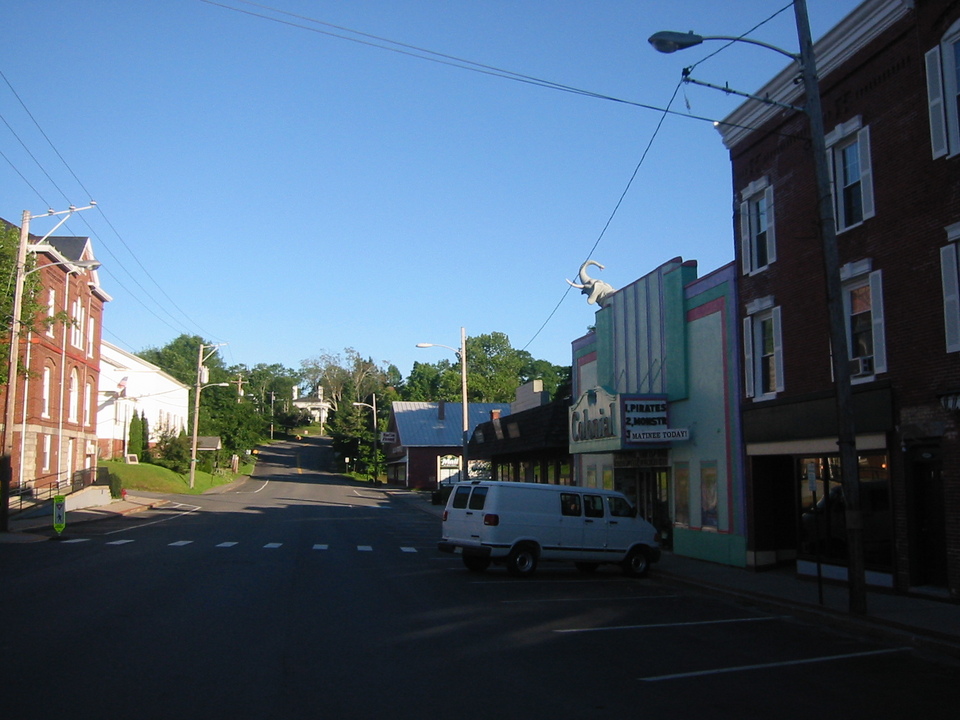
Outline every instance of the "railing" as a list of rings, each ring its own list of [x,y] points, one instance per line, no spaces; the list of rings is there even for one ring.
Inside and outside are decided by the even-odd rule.
[[[100,468],[87,468],[72,472],[68,478],[58,479],[58,473],[52,473],[35,478],[32,483],[11,489],[9,508],[11,514],[22,512],[35,506],[40,503],[50,500],[57,495],[64,495],[72,493],[93,485],[109,485],[108,471],[100,472]]]

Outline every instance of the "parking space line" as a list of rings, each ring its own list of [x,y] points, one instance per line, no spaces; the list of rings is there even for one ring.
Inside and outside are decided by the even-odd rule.
[[[501,600],[500,603],[505,604],[539,603],[550,602],[592,602],[646,600],[650,600],[669,599],[679,597],[676,595],[652,595],[650,596],[635,596],[583,597],[553,598],[541,598],[517,600]]]
[[[727,673],[738,672],[825,662],[910,651],[912,649],[905,647],[895,648],[812,658],[798,660],[739,666],[665,675],[638,678],[638,680],[646,682],[656,682]]]
[[[564,634],[643,629],[658,629],[674,627],[682,627],[740,623],[789,619],[789,616],[773,616],[769,617],[738,618],[719,620],[668,623],[615,626],[584,628],[554,629],[554,633]]]

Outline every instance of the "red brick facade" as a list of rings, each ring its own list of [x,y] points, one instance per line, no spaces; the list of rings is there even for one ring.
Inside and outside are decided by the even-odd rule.
[[[926,54],[958,31],[960,2],[869,0],[816,45],[829,156],[834,168],[835,206],[843,201],[839,153],[849,137],[870,154],[857,156],[864,218],[844,228],[840,219],[837,240],[845,288],[853,288],[861,276],[870,299],[867,364],[853,381],[859,451],[862,456],[861,483],[869,477],[889,489],[889,508],[877,509],[876,520],[889,526],[890,540],[867,567],[900,592],[923,587],[940,588],[960,600],[960,410],[948,409],[960,390],[960,352],[948,349],[945,335],[946,285],[941,282],[942,249],[956,243],[960,219],[960,148],[934,158]],[[756,323],[775,307],[779,324],[778,349],[769,354],[780,385],[775,391],[742,398],[750,489],[751,549],[759,566],[803,557],[803,516],[816,517],[806,490],[808,459],[833,460],[836,427],[825,282],[808,124],[805,115],[785,108],[755,111],[755,130],[721,129],[731,155],[737,216],[735,226],[745,348],[759,337]],[[739,216],[763,187],[772,187],[775,258],[759,271],[743,261],[750,248],[744,235],[755,230]],[[856,346],[854,310],[847,308],[848,337]],[[749,102],[728,119],[744,119]],[[821,500],[827,486],[816,476]],[[872,182],[872,215],[866,195]],[[755,362],[747,373],[766,369]]]
[[[20,365],[28,371],[18,375],[16,381],[12,492],[43,492],[91,482],[95,474],[98,452],[96,431],[101,329],[104,303],[110,298],[99,289],[95,271],[72,265],[70,261],[93,260],[93,255],[88,238],[52,238],[43,243],[30,245],[28,250],[36,259],[41,288],[36,300],[44,307],[38,314],[33,330],[22,335]],[[7,386],[1,386],[0,402],[6,403]]]

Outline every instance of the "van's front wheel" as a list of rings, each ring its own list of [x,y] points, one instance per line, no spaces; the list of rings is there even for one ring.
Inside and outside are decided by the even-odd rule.
[[[527,577],[531,575],[535,572],[538,561],[538,553],[534,546],[527,544],[522,544],[513,548],[507,557],[506,562],[506,568],[509,574],[520,577]]]
[[[648,572],[650,564],[649,558],[645,549],[641,547],[634,547],[628,554],[621,566],[625,575],[635,578],[640,578],[646,576]]]

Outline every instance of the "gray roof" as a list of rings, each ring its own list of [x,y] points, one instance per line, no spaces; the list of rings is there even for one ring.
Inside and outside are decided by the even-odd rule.
[[[399,443],[406,447],[437,447],[441,446],[458,447],[462,446],[462,403],[444,403],[444,419],[439,419],[439,402],[418,402],[398,401],[392,403],[393,418],[396,425]],[[510,403],[468,403],[468,421],[470,435],[478,424],[490,420],[490,411],[499,410],[502,416],[510,415]]]

